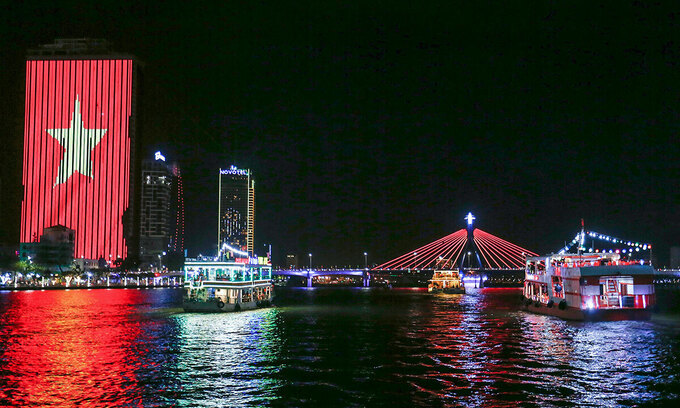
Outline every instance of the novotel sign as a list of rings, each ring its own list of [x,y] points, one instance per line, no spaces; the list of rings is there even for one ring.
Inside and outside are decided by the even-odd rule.
[[[229,169],[220,169],[220,174],[242,175],[247,176],[249,171],[249,170],[242,169],[238,169],[236,166],[232,165]]]

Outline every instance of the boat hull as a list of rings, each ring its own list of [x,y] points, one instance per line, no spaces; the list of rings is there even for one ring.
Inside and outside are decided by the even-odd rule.
[[[214,313],[237,312],[239,311],[250,310],[261,308],[271,307],[271,301],[267,300],[224,304],[223,302],[221,308],[219,302],[211,301],[197,301],[183,300],[183,307],[185,312]]]
[[[435,289],[431,288],[428,290],[430,293],[434,293],[455,294],[465,294],[465,290],[463,286],[459,288],[451,288]]]
[[[563,310],[556,305],[549,307],[543,304],[536,306],[535,302],[528,304],[524,303],[522,309],[529,312],[546,315],[555,316],[566,320],[587,321],[610,321],[633,320],[649,320],[652,312],[648,309],[607,309],[583,310],[579,308],[567,307]]]

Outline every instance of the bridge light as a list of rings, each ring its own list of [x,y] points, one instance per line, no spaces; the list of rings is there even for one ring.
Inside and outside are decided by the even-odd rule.
[[[469,226],[473,224],[473,222],[476,218],[472,214],[470,211],[467,216],[465,218],[467,221],[467,223]]]

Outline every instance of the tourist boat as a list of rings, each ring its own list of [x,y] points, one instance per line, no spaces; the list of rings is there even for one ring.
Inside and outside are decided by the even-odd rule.
[[[655,271],[651,265],[640,260],[622,260],[617,253],[587,253],[585,254],[553,254],[541,257],[527,257],[523,295],[523,306],[525,310],[537,313],[551,315],[572,320],[641,320],[648,319],[656,301],[653,280]]]
[[[188,259],[185,263],[184,269],[185,281],[184,288],[183,307],[186,312],[228,312],[246,310],[270,306],[272,298],[272,271],[271,264],[267,258],[259,257],[251,257],[232,260]]]
[[[460,277],[460,274],[455,270],[435,270],[432,277],[429,281],[428,288],[428,292],[432,293],[465,294],[465,289]]]

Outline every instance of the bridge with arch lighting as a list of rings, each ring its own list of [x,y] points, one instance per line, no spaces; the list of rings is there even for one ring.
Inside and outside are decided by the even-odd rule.
[[[525,257],[539,255],[534,252],[472,226],[475,216],[469,213],[466,217],[467,227],[415,249],[373,268],[372,271],[453,269],[468,270],[520,270],[524,268]]]

